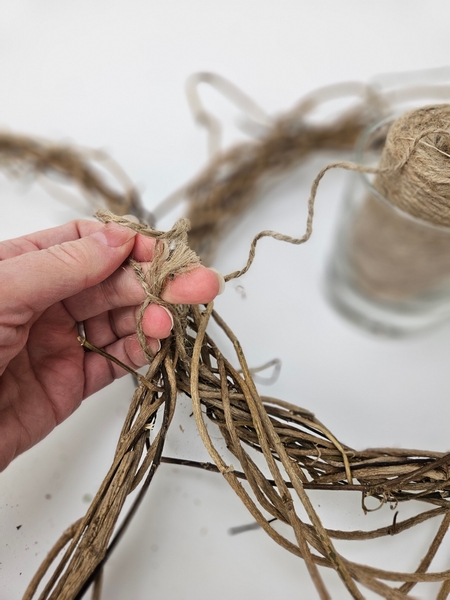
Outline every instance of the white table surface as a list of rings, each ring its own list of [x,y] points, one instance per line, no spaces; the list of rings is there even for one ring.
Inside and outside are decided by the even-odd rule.
[[[368,80],[378,73],[445,66],[447,59],[450,4],[444,1],[303,1],[200,0],[63,2],[14,0],[0,3],[0,126],[16,131],[108,150],[138,185],[149,209],[199,170],[206,158],[204,133],[193,125],[183,93],[184,80],[198,70],[215,71],[233,80],[272,114],[289,108],[299,97],[318,86],[343,80]],[[448,366],[449,326],[444,326],[421,337],[394,341],[375,338],[343,321],[327,304],[322,292],[323,277],[346,177],[343,173],[330,173],[319,189],[314,238],[300,249],[267,239],[261,242],[253,269],[239,282],[231,282],[215,306],[240,339],[251,366],[278,357],[282,360],[282,375],[272,387],[261,391],[310,408],[344,442],[354,447],[397,446],[449,451],[450,377]],[[220,475],[163,465],[131,528],[107,565],[103,598],[107,600],[186,599],[315,598],[315,593],[302,562],[275,545],[261,530],[230,537],[227,529],[253,520]],[[48,438],[12,463],[0,476],[0,600],[17,600],[58,535],[85,511],[108,467],[133,388],[128,376],[90,399]],[[313,177],[330,156],[312,160],[269,192],[223,243],[215,266],[225,273],[243,265],[252,235],[267,227],[296,236],[304,230],[306,200]],[[38,185],[17,183],[0,175],[1,220],[0,236],[3,240],[80,217],[80,212],[50,198]],[[435,524],[393,539],[368,542],[364,551],[345,543],[336,546],[350,557],[386,568],[414,569],[425,551]],[[370,528],[390,524],[393,515],[388,506],[364,517],[359,495],[311,494],[316,506],[327,527]],[[165,453],[193,459],[207,459],[192,422],[187,398],[181,400]],[[239,139],[232,122],[237,112],[215,94],[205,90],[205,98],[225,122],[225,142]],[[349,597],[333,572],[323,574],[335,600]],[[436,569],[447,568],[445,549],[433,564]],[[432,598],[431,588],[417,588],[416,598]],[[411,514],[408,506],[400,506],[399,520]]]

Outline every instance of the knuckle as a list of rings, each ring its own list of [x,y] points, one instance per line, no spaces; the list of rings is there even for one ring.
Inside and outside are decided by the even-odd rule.
[[[72,270],[76,270],[80,272],[86,272],[86,281],[88,277],[88,269],[90,257],[84,244],[80,243],[72,243],[67,243],[59,244],[49,248],[45,251],[52,259],[57,261],[62,264],[66,268]]]

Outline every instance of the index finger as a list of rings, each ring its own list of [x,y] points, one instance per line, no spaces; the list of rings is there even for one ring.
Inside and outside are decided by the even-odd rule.
[[[26,253],[49,248],[63,243],[77,240],[83,237],[87,237],[93,233],[102,229],[104,225],[96,221],[80,220],[71,221],[63,225],[36,232],[12,239],[0,242],[0,260],[4,260],[18,256]]]
[[[18,256],[26,253],[49,248],[63,243],[77,240],[81,238],[86,237],[104,228],[104,224],[98,221],[78,219],[59,226],[35,232],[16,238],[0,242],[0,260],[4,260]],[[135,245],[132,253],[134,258],[139,262],[150,262],[153,258],[154,252],[155,240],[139,234],[137,234],[135,240]]]
[[[170,303],[177,304],[194,304],[207,303],[223,292],[225,286],[225,282],[222,275],[215,270],[207,268],[202,265],[198,265],[185,273],[179,274],[174,278],[168,280],[161,295],[162,299]],[[147,263],[151,262],[154,256],[154,249],[156,241],[148,238],[142,235],[137,235],[132,253],[133,258],[138,262],[143,263]]]

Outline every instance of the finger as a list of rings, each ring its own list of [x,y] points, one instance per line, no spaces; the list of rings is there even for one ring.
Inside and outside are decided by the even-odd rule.
[[[99,315],[84,322],[86,337],[88,341],[98,347],[102,348],[114,342],[123,337],[129,336],[136,332],[139,307],[133,306],[131,307],[125,307]],[[163,339],[169,336],[173,325],[172,315],[165,308],[155,304],[151,304],[147,308],[144,313],[142,324],[144,333],[147,337],[157,339]]]
[[[110,277],[93,288],[84,290],[79,294],[71,298],[67,298],[64,303],[66,308],[76,321],[82,321],[112,310],[127,306],[140,305],[145,299],[144,291],[132,268],[128,266],[118,270]],[[179,275],[173,280],[168,282],[161,296],[166,301],[171,303],[190,304],[206,303],[214,299],[216,295],[222,291],[224,286],[223,277],[213,270],[200,266],[184,274]],[[144,272],[148,268],[148,264],[142,265]]]
[[[64,306],[76,321],[84,321],[108,312],[125,307],[134,307],[141,304],[145,300],[145,295],[142,286],[138,280],[134,271],[130,266],[122,266],[107,278],[96,285],[86,289],[75,295],[64,300]]]
[[[138,262],[143,263],[147,263],[152,261],[154,257],[154,252],[156,243],[156,239],[152,238],[139,234],[135,238],[135,243],[132,254],[133,259]]]
[[[86,383],[84,393],[85,398],[98,391],[116,379],[128,373],[115,363],[100,355],[93,352],[85,354],[85,371]],[[104,348],[104,350],[125,364],[133,369],[137,369],[143,366],[147,363],[136,335],[123,338]],[[160,348],[160,341],[149,338],[147,340],[148,347],[151,353],[156,354]]]
[[[34,251],[0,262],[0,280],[2,284],[2,307],[0,317],[8,319],[8,315],[26,314],[29,319],[32,313],[42,311],[53,304],[63,299],[74,295],[89,287],[96,285],[114,272],[126,258],[133,248],[135,233],[130,229],[108,224],[89,236],[73,241],[66,242],[43,250]]]
[[[0,260],[5,260],[29,252],[46,249],[59,244],[70,241],[74,241],[92,234],[103,229],[104,225],[97,221],[79,220],[75,220],[63,225],[36,232],[20,237],[0,242]]]
[[[38,232],[12,240],[0,243],[0,260],[11,258],[27,253],[50,248],[71,241],[75,241],[101,231],[106,227],[102,224],[95,221],[77,220],[61,226]],[[194,270],[168,283],[163,298],[171,303],[207,303],[223,290],[224,284],[223,278],[219,275],[219,284],[216,283],[209,270],[204,267],[198,267],[201,271]],[[155,240],[138,234],[135,239],[132,255],[134,259],[140,262],[149,262],[153,259]],[[142,301],[142,294],[137,286],[133,286],[135,291],[130,290],[129,299],[123,298],[118,298],[109,306],[102,303],[90,316],[132,302],[137,303]],[[88,314],[84,313],[74,317],[80,320],[88,318]],[[82,298],[77,298],[82,306]],[[126,227],[121,229],[130,232]],[[119,289],[119,297],[122,290]],[[107,289],[105,295],[109,295]],[[115,227],[111,223],[110,227]]]
[[[179,275],[167,283],[161,297],[164,300],[171,303],[188,304],[204,304],[210,302],[219,294],[223,292],[225,286],[225,282],[222,275],[216,271],[203,266],[199,266],[189,272]]]
[[[0,260],[4,260],[18,256],[29,252],[46,249],[70,241],[74,241],[89,236],[93,233],[104,230],[105,225],[97,221],[80,220],[72,221],[63,225],[36,232],[20,237],[0,242]],[[136,249],[133,249],[133,256],[137,262],[148,262],[153,259],[156,240],[137,233],[135,240]]]
[[[173,281],[169,281],[166,285],[163,293],[162,298],[168,302],[176,304],[193,304],[208,303],[224,291],[225,283],[223,276],[214,269],[208,269],[202,266],[200,266],[182,275],[177,276]],[[132,254],[134,259],[138,262],[143,263],[149,263],[153,259],[154,253],[155,240],[150,240],[144,236],[139,235],[136,239]]]
[[[172,315],[166,308],[156,304],[150,304],[144,312],[142,320],[142,327],[145,335],[152,338],[159,339],[166,339],[170,334],[174,325]]]

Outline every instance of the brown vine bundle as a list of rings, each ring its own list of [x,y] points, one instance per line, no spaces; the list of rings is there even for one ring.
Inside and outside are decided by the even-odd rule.
[[[216,75],[205,73],[194,76],[188,83],[188,98],[196,121],[208,129],[211,159],[204,170],[174,196],[182,194],[187,198],[187,217],[191,223],[189,238],[190,245],[199,255],[206,265],[212,262],[220,239],[231,226],[255,199],[262,186],[269,178],[273,179],[287,171],[314,152],[321,151],[350,151],[365,128],[374,120],[384,115],[387,107],[381,95],[376,94],[371,87],[357,83],[347,83],[330,86],[311,93],[289,111],[271,120],[267,118],[264,132],[260,140],[240,144],[222,152],[218,151],[219,124],[203,107],[196,93],[196,86],[201,82],[206,82],[221,91],[253,118],[254,112],[261,119],[259,106],[255,109],[252,102],[226,80]],[[308,115],[322,102],[345,96],[360,98],[360,102],[327,123],[315,124],[307,120]]]
[[[263,529],[280,545],[304,560],[321,599],[330,598],[318,567],[335,568],[352,598],[363,598],[359,584],[388,599],[408,598],[409,591],[419,582],[441,582],[438,600],[446,599],[450,592],[450,570],[429,573],[429,567],[450,525],[450,480],[448,472],[450,454],[425,451],[381,448],[357,451],[342,443],[309,411],[288,402],[259,395],[238,339],[210,304],[203,309],[196,306],[170,306],[174,317],[174,335],[163,342],[161,350],[151,363],[145,377],[141,376],[120,436],[112,464],[86,515],[64,532],[30,583],[23,599],[29,600],[36,596],[39,585],[61,551],[66,550],[37,596],[40,600],[81,598],[94,581],[94,598],[100,598],[102,567],[147,490],[163,459],[164,444],[174,412],[178,393],[183,392],[190,396],[199,433],[215,465],[205,467],[221,473]],[[129,191],[122,195],[109,189],[83,154],[66,148],[55,148],[29,139],[10,137],[7,145],[0,143],[0,159],[14,165],[21,164],[33,170],[61,172],[87,190],[95,190],[117,214],[101,211],[98,216],[105,221],[111,220],[158,239],[164,271],[156,258],[150,282],[134,267],[146,291],[146,302],[161,302],[159,295],[168,273],[172,275],[189,268],[196,259],[186,243],[187,224],[182,220],[167,234],[117,216],[131,212],[130,197],[140,211],[137,194]],[[205,196],[227,216],[228,204],[234,197],[231,191],[243,188],[242,202],[249,203],[261,174],[290,166],[317,147],[347,147],[373,115],[368,109],[365,119],[344,117],[312,137],[306,126],[283,128],[277,122],[266,138],[254,143],[257,147],[248,162],[260,165],[243,171],[244,153],[239,150],[217,158],[214,168],[205,172],[191,189],[205,190]],[[309,489],[353,491],[378,498],[381,503],[415,500],[433,506],[416,516],[375,531],[338,531],[325,528],[308,495]],[[414,572],[404,573],[379,569],[348,560],[336,550],[332,539],[360,540],[396,535],[426,520],[442,516],[441,524],[426,554]],[[258,238],[268,235],[296,244],[304,243],[311,235],[315,192],[325,168],[315,180],[310,200],[306,233],[298,240],[267,231],[256,236],[246,268],[229,275],[227,279],[239,276],[250,267]],[[240,368],[240,372],[225,358],[207,332],[207,324],[212,317],[231,340]],[[217,425],[227,446],[241,467],[239,471],[224,460],[208,432],[202,407],[211,421]],[[211,230],[202,219],[201,202],[195,193],[191,215],[194,230],[207,237]],[[113,538],[115,526],[127,494],[141,486],[133,508]],[[208,193],[218,185],[216,170],[221,161],[231,164],[227,185],[216,195]],[[292,528],[295,543],[280,534],[270,523],[272,516]],[[252,455],[252,449],[263,455],[270,477],[260,468]],[[158,411],[164,413],[153,441],[149,444],[148,431],[154,427]],[[299,517],[294,500],[300,502],[308,516],[309,523]],[[104,353],[81,338],[81,343],[93,351]],[[332,145],[339,136],[346,137],[341,146]],[[361,169],[350,163],[335,163],[346,168]],[[231,205],[230,213],[242,210]]]

